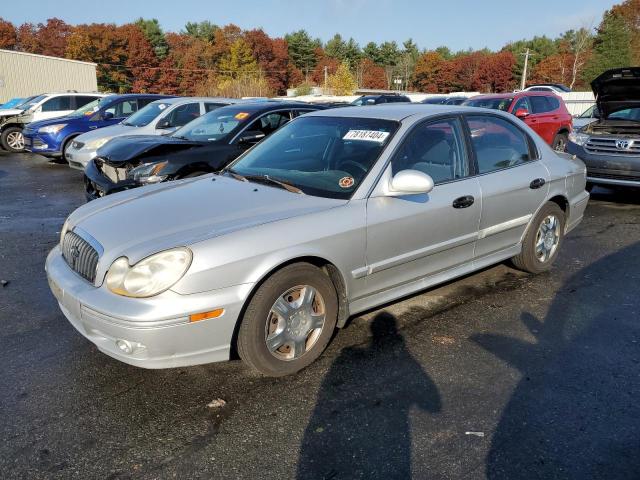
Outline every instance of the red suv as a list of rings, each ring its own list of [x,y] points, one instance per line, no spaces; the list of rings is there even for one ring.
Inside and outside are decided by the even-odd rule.
[[[513,114],[522,120],[545,140],[554,150],[565,151],[569,134],[572,129],[572,117],[569,113],[562,99],[554,94],[549,92],[522,91],[516,93],[494,94],[481,95],[472,97],[462,105],[480,107],[505,111]]]

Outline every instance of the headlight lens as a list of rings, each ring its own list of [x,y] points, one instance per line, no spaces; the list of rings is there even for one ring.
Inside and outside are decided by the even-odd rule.
[[[569,135],[568,140],[577,145],[582,146],[587,143],[589,139],[589,135],[586,134],[579,131],[573,130]]]
[[[68,218],[64,223],[62,229],[60,233],[60,245],[64,244],[63,243],[63,241],[68,229]]]
[[[128,174],[128,176],[138,183],[145,184],[157,183],[165,180],[168,175],[162,175],[160,174],[163,169],[168,163],[168,161],[164,161],[162,162],[144,164],[131,170]]]
[[[185,274],[191,263],[192,257],[191,251],[185,248],[179,248],[158,253],[142,260],[133,266],[129,266],[128,258],[124,257],[117,258],[110,267],[106,277],[106,283],[109,290],[116,294],[129,297],[150,297],[165,291],[175,284]]]
[[[88,142],[85,144],[85,148],[92,150],[96,150],[105,144],[110,139],[108,138],[100,138]]]
[[[65,127],[66,127],[67,124],[63,123],[61,124],[56,124],[43,127],[41,127],[38,131],[38,133],[41,133],[56,134]]]

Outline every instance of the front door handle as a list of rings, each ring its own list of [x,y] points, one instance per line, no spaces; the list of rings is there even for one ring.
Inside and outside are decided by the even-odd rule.
[[[545,184],[545,180],[542,178],[538,178],[531,181],[530,186],[529,184],[530,189],[536,189],[540,188]]]
[[[455,208],[465,208],[469,207],[473,204],[475,200],[473,196],[469,195],[465,196],[463,196],[458,198],[453,201],[452,206]]]

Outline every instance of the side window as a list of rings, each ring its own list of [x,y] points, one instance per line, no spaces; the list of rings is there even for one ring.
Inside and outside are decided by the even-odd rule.
[[[546,97],[552,111],[560,108],[560,101],[558,98],[554,97]]]
[[[290,111],[285,111],[283,112],[274,112],[263,116],[256,120],[245,129],[245,131],[257,131],[262,132],[266,137],[272,133],[290,120],[291,116]]]
[[[512,123],[504,119],[492,116],[485,116],[471,115],[466,118],[471,134],[472,145],[476,156],[478,171],[481,174],[521,164],[531,159],[528,139],[525,133],[518,128]]]
[[[512,113],[515,114],[519,109],[523,109],[529,112],[530,113],[532,113],[532,109],[530,104],[528,98],[524,97],[518,100],[516,104],[512,110]]]
[[[166,119],[168,120],[170,127],[180,127],[185,125],[200,116],[200,107],[199,103],[187,103],[189,104],[184,104],[177,107],[167,115]]]
[[[551,106],[546,97],[542,96],[533,96],[530,98],[533,110],[532,113],[536,114],[548,112],[552,110]]]
[[[421,124],[414,128],[404,142],[392,160],[392,170],[394,174],[401,170],[412,169],[421,171],[431,176],[436,184],[468,176],[468,167],[462,141],[463,136],[461,132],[460,124],[457,119],[447,119],[429,123]]]
[[[158,99],[156,98],[139,98],[137,101],[137,109],[136,111],[143,108],[143,107],[156,100]]]
[[[205,113],[215,110],[223,106],[225,106],[225,104],[217,103],[210,103],[210,102],[204,104],[205,109]]]
[[[97,99],[101,97],[89,96],[76,96],[74,97],[73,97],[76,109],[80,108]]]
[[[137,107],[137,100],[127,100],[115,104],[106,109],[105,112],[113,114],[113,118],[124,118],[129,116],[136,111]]]
[[[51,99],[45,102],[42,106],[42,111],[45,112],[63,111],[68,110],[73,110],[73,108],[71,100],[72,100],[71,96],[58,96]]]
[[[312,109],[299,109],[294,111],[294,115],[297,117],[316,110]]]

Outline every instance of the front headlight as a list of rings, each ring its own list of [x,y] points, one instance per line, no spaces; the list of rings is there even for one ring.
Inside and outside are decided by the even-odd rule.
[[[135,181],[142,184],[148,184],[157,183],[165,180],[168,175],[162,175],[160,174],[162,170],[168,163],[168,161],[161,162],[144,164],[131,170],[128,174],[129,178],[131,178]]]
[[[56,134],[65,127],[66,127],[67,124],[63,123],[61,124],[56,124],[43,127],[41,127],[38,131],[38,133]]]
[[[67,232],[68,228],[68,218],[64,223],[62,229],[60,233],[60,245],[62,246],[64,238]]]
[[[577,145],[582,146],[587,143],[589,139],[589,135],[585,134],[580,131],[572,130],[568,137],[570,142],[571,142]]]
[[[167,290],[180,280],[189,268],[192,258],[191,250],[184,248],[178,248],[158,253],[142,260],[133,266],[130,266],[127,257],[120,257],[113,262],[106,276],[106,283],[109,290],[118,295],[141,298],[154,296]]]
[[[110,139],[108,138],[99,138],[92,141],[90,141],[85,144],[85,148],[92,150],[96,150],[105,144]]]

